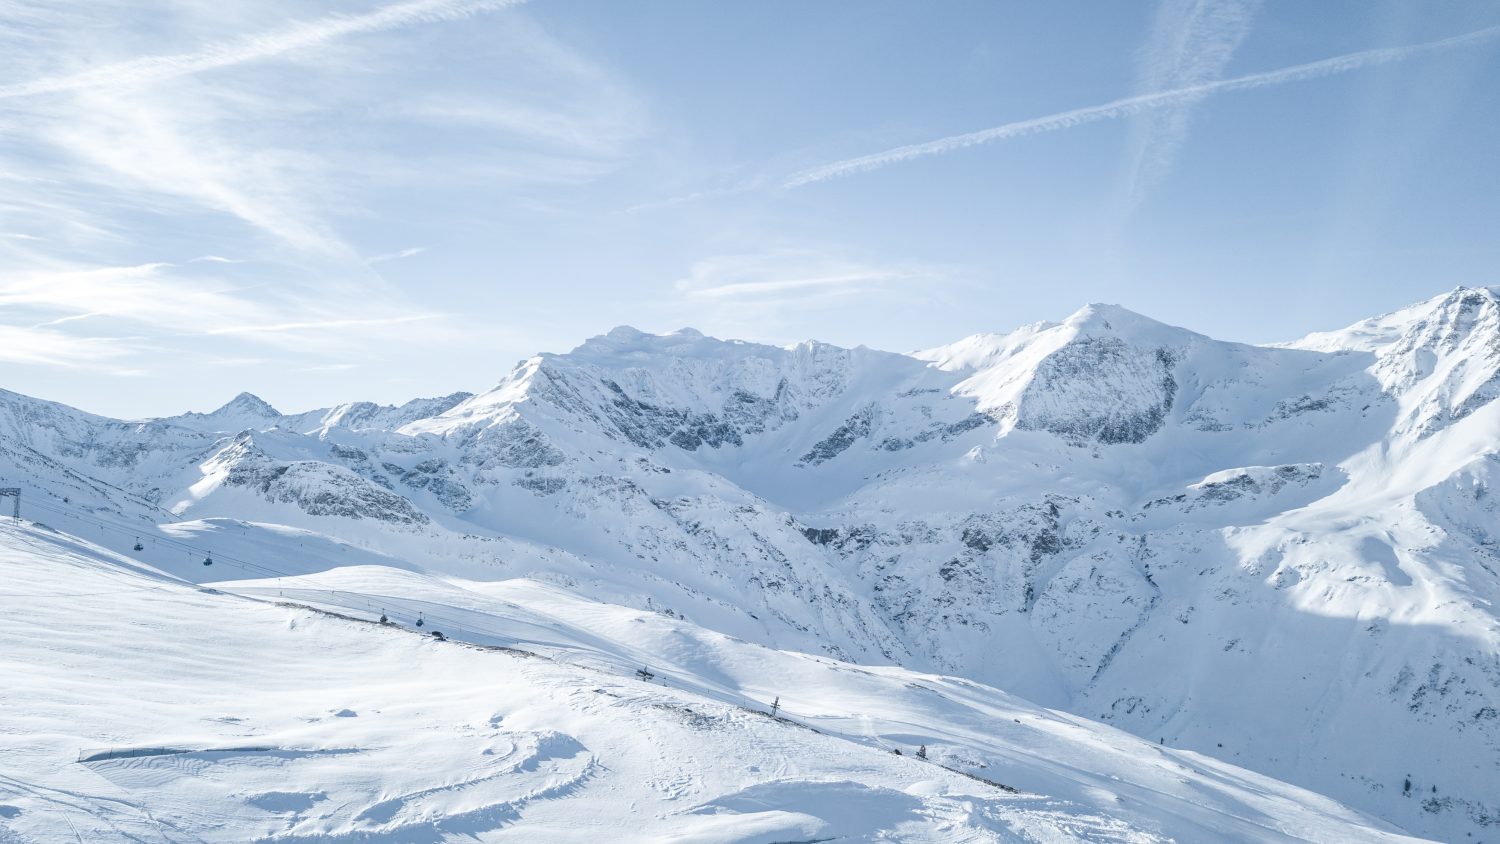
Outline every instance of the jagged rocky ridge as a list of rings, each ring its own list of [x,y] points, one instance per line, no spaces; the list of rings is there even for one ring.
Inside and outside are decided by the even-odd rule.
[[[0,396],[0,469],[48,495],[139,520],[229,518],[306,528],[440,570],[482,579],[531,575],[594,597],[654,610],[764,644],[954,673],[1313,788],[1421,833],[1445,838],[1500,835],[1500,619],[1500,531],[1494,499],[1500,427],[1500,294],[1480,288],[1459,290],[1395,313],[1275,348],[1223,343],[1110,306],[1090,306],[1068,319],[907,355],[806,343],[787,348],[712,339],[689,330],[657,337],[621,327],[566,354],[531,357],[491,390],[385,408],[363,403],[287,416],[244,394],[216,412],[140,422],[110,420],[10,393]]]

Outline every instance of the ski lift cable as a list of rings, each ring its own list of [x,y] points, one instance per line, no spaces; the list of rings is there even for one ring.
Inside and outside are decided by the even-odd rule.
[[[153,539],[167,546],[195,555],[236,563],[242,568],[251,569],[271,577],[284,578],[299,578],[302,582],[327,586],[327,591],[349,591],[333,589],[332,584],[324,584],[309,574],[298,574],[280,570],[271,566],[223,553],[214,554],[203,547],[166,536]],[[72,513],[58,507],[35,503],[29,506],[37,506],[56,513],[78,517],[104,527],[124,532],[124,527],[87,515]]]
[[[326,587],[322,589],[310,589],[306,591],[325,591],[331,593],[344,592],[351,595],[366,596],[366,593],[360,593],[345,589],[337,589],[331,584],[316,580],[313,575],[289,573],[268,566],[226,554],[218,554],[219,559],[237,563],[244,567],[278,578],[295,578],[304,583]],[[40,502],[28,502],[28,506],[87,521],[101,527],[127,533],[124,526],[105,521],[94,516]],[[511,639],[515,637],[487,630],[470,622],[423,610],[418,613],[419,618],[424,616],[429,624],[434,621],[455,626],[496,638]],[[212,557],[211,553],[200,547],[166,536],[158,538],[160,542],[195,555],[202,554],[208,559]]]
[[[278,578],[296,578],[302,583],[326,588],[311,588],[291,587],[294,591],[327,592],[333,598],[340,592],[363,600],[366,610],[374,611],[370,599],[399,603],[408,600],[394,596],[374,595],[343,589],[338,589],[311,576],[294,574],[230,555],[220,554],[221,558]],[[462,631],[504,641],[521,642],[513,635],[490,629],[486,625],[474,623],[473,619],[462,620],[423,609],[417,612],[418,620],[415,626],[419,628],[429,626],[434,622],[453,626]],[[32,501],[31,506],[90,522],[103,528],[118,531],[123,534],[134,535],[133,530],[95,517]],[[167,537],[159,537],[160,542],[194,554],[203,553],[206,557],[210,554],[202,548]],[[246,600],[262,601],[266,600],[235,589],[231,586],[222,591]],[[167,590],[167,584],[159,586],[144,587],[99,594],[116,594],[128,591]],[[274,587],[246,587],[246,589],[269,589]],[[59,597],[83,597],[88,595],[80,594]],[[21,599],[29,599],[35,596],[14,596]],[[381,609],[381,619],[386,618],[385,610]],[[555,661],[553,657],[536,654]],[[181,585],[197,586],[197,584],[185,583]],[[287,591],[283,586],[278,592]]]
[[[125,527],[86,515],[75,513],[58,507],[32,502],[27,505],[62,515],[84,519],[102,527],[123,532],[127,532]],[[237,563],[242,566],[271,575],[281,577],[307,577],[307,575],[296,575],[226,554],[220,553],[217,558]],[[196,555],[213,556],[211,552],[201,547],[167,536],[153,537],[153,541]]]
[[[227,554],[219,554],[220,558],[277,578],[295,578],[303,584],[326,587],[321,589],[295,586],[289,588],[310,592],[326,592],[332,597],[341,592],[364,600],[365,609],[374,611],[370,599],[399,602],[407,600],[396,596],[380,596],[344,589],[338,589],[307,574],[295,574]],[[516,636],[489,629],[470,620],[462,620],[420,609],[417,613],[419,623],[415,626],[422,627],[423,620],[451,625],[461,630],[497,639],[520,642]],[[90,522],[102,528],[133,536],[138,529],[105,521],[94,516],[35,501],[29,501],[27,506]],[[167,536],[152,537],[153,543],[160,543],[196,554],[201,553],[207,558],[211,556],[206,549]],[[0,596],[27,599],[38,597],[80,597],[136,591],[167,590],[165,585],[118,590],[108,593],[81,593],[77,595],[35,596]],[[222,591],[247,600],[265,600],[230,587]],[[383,608],[380,613],[382,620],[387,616]],[[244,587],[243,589],[270,588],[274,587]],[[191,582],[182,585],[198,586]],[[287,587],[283,587],[277,591],[284,592]],[[554,657],[545,657],[556,662]]]
[[[75,593],[0,594],[0,599],[13,599],[24,600],[66,598],[99,597],[121,594],[131,592],[156,591],[166,591],[166,586],[159,585],[125,588],[101,592]]]
[[[275,577],[298,577],[314,583],[312,577],[306,574],[298,575],[231,555],[220,553],[217,558],[236,563],[243,568],[251,569]],[[127,528],[87,515],[75,513],[59,507],[33,502],[28,505],[63,515],[84,519],[102,527],[115,530],[123,533],[130,532]],[[195,555],[201,554],[208,558],[213,556],[209,551],[201,547],[166,536],[153,538],[153,542],[157,542]]]
[[[305,584],[325,587],[321,589],[311,588],[305,591],[326,591],[332,596],[339,592],[369,598],[368,593],[359,593],[346,589],[336,589],[332,585],[316,579],[313,575],[285,572],[273,567],[221,553],[218,558],[237,563],[243,568],[249,568],[275,578],[295,578]],[[486,629],[469,621],[423,610],[417,614],[425,617],[429,623],[435,621],[503,640],[515,640],[514,636]],[[104,528],[134,535],[132,529],[100,519],[90,514],[86,514],[41,502],[30,502],[28,506],[36,507],[63,515],[78,518]],[[169,537],[163,536],[152,540],[195,554],[204,554],[206,558],[211,555],[204,548]],[[406,600],[393,596],[379,596],[398,601]],[[372,609],[367,601],[366,608]]]

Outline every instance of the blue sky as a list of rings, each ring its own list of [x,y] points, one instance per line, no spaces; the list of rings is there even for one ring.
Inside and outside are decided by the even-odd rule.
[[[1496,284],[1500,242],[1500,6],[1493,2],[1168,0],[1157,3],[657,2],[442,0],[391,2],[5,0],[0,18],[0,386],[114,415],[141,416],[210,408],[247,389],[289,412],[351,399],[388,401],[490,387],[517,360],[539,350],[563,351],[620,323],[782,343],[808,338],[904,351],[1068,314],[1089,301],[1111,302],[1224,339],[1267,343],[1349,323],[1462,284]]]

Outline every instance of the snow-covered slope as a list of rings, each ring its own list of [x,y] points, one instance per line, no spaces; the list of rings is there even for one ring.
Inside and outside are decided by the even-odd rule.
[[[868,668],[756,646],[658,615],[591,602],[533,581],[455,583],[381,567],[345,567],[319,578],[227,583],[204,590],[45,527],[0,525],[0,557],[7,583],[0,605],[6,682],[0,685],[0,840],[297,842],[580,841],[756,842],[821,840],[1166,842],[1173,841],[1416,842],[1325,798],[1188,751],[1166,749],[1118,731],[1037,707],[973,682],[888,668]],[[441,608],[450,638],[441,641],[409,625],[420,608]],[[405,595],[386,609],[395,623],[373,624],[368,595]],[[339,610],[336,615],[265,600],[283,596]]]
[[[906,356],[809,342],[788,348],[709,338],[688,329],[660,337],[621,327],[570,352],[524,360],[494,389],[387,408],[357,404],[287,416],[246,395],[215,412],[138,423],[109,420],[13,394],[0,394],[0,474],[27,487],[27,506],[119,551],[144,538],[139,560],[199,580],[200,549],[277,563],[276,571],[315,572],[369,562],[483,582],[526,578],[580,597],[643,610],[767,646],[965,678],[1310,788],[1427,836],[1500,841],[1500,559],[1493,487],[1500,466],[1500,294],[1480,288],[1458,290],[1396,313],[1276,348],[1224,343],[1111,306],[1093,305],[1068,318]]]

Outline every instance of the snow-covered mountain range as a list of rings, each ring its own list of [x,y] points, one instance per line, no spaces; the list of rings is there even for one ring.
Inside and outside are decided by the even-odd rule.
[[[11,393],[0,393],[0,478],[24,489],[23,514],[86,540],[195,583],[261,578],[266,571],[202,565],[197,548],[328,582],[373,565],[408,574],[379,586],[392,606],[437,583],[518,583],[679,625],[777,649],[959,678],[1132,733],[1161,748],[1196,752],[1327,796],[1414,833],[1446,840],[1500,841],[1500,624],[1500,288],[1465,288],[1381,317],[1272,348],[1222,342],[1109,305],[1088,306],[1059,324],[1039,324],[907,355],[809,342],[786,348],[709,338],[691,330],[656,336],[620,327],[569,352],[523,360],[494,389],[384,407],[362,402],[287,416],[245,393],[212,413],[123,422]],[[727,662],[683,676],[745,690]],[[760,678],[765,694],[799,695]],[[370,587],[344,582],[347,594],[371,596]],[[358,610],[328,595],[310,603]]]

